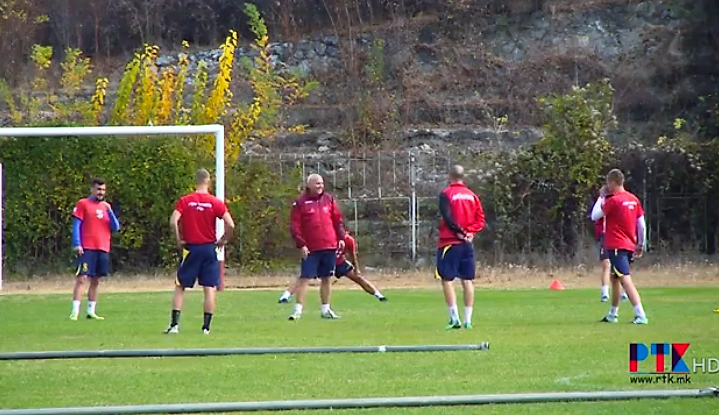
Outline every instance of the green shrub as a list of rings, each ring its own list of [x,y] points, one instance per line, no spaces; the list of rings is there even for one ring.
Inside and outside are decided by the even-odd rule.
[[[4,164],[5,206],[5,247],[6,263],[10,272],[37,272],[52,267],[56,270],[71,265],[71,212],[77,200],[88,195],[90,178],[100,176],[108,182],[108,199],[117,210],[123,228],[114,238],[113,263],[121,268],[128,266],[151,267],[165,264],[172,256],[172,242],[167,222],[177,197],[191,189],[195,163],[194,154],[177,139],[160,137],[130,139],[118,137],[55,137],[51,138],[11,138],[0,141],[0,162]]]

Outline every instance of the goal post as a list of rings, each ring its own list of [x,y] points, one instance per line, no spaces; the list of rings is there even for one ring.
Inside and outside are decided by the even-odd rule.
[[[4,275],[3,270],[3,256],[4,254],[3,249],[3,231],[4,227],[3,222],[4,206],[3,183],[4,178],[3,171],[3,165],[4,164],[0,163],[0,292],[3,288]]]
[[[112,136],[165,135],[213,134],[215,138],[215,152],[216,166],[215,195],[221,200],[225,201],[225,133],[224,126],[219,124],[202,125],[150,126],[104,126],[82,127],[22,127],[0,128],[0,137],[59,137],[82,136]],[[3,249],[3,208],[4,204],[3,183],[3,172],[2,167],[0,163],[0,290],[2,290],[4,278]],[[219,290],[224,290],[225,262],[225,252],[224,247],[219,247],[217,254],[220,265],[220,283]],[[218,239],[224,232],[224,222],[219,218],[216,223],[216,232]]]

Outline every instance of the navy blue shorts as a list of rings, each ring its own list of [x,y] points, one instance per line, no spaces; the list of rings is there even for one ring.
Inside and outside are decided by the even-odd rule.
[[[319,251],[311,252],[308,257],[303,259],[301,263],[301,269],[300,278],[326,278],[331,277],[334,273],[337,254],[337,250],[323,250]]]
[[[76,276],[100,277],[108,276],[110,264],[109,253],[97,250],[85,250],[83,254],[77,258],[77,267]]]
[[[335,273],[334,272],[335,277],[340,278],[344,276],[347,276],[353,269],[354,271],[354,266],[350,261],[346,260],[344,262],[340,264],[336,264]]]
[[[475,258],[473,245],[470,243],[460,243],[462,244],[450,245],[443,248],[438,248],[437,253],[435,276],[446,281],[451,281],[457,278],[464,280],[473,280],[475,277]]]
[[[607,252],[603,245],[603,237],[600,237],[598,243],[599,256],[599,260],[602,261],[608,259],[609,259]]]
[[[608,250],[607,254],[611,264],[611,274],[619,278],[624,276],[631,275],[630,265],[633,261],[633,252],[628,250]]]
[[[201,287],[217,287],[220,283],[220,265],[217,256],[216,245],[213,243],[209,244],[195,245],[188,244],[179,254],[179,261],[177,274],[176,285],[186,288],[193,288],[196,281]]]

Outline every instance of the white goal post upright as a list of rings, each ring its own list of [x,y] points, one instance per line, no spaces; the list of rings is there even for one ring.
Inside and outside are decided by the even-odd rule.
[[[3,166],[0,162],[0,291],[2,291],[4,278],[3,267],[3,220],[4,206],[3,183]]]
[[[84,127],[24,127],[0,128],[0,137],[58,137],[81,136],[97,136],[164,135],[201,134],[213,134],[215,138],[215,153],[216,163],[215,196],[221,200],[225,201],[225,155],[224,126],[217,124],[204,125],[151,126],[106,126]],[[1,291],[4,278],[4,268],[2,252],[3,239],[2,214],[3,198],[2,173],[2,166],[0,163],[0,289]],[[220,265],[221,278],[219,290],[224,290],[225,260],[225,254],[224,247],[220,247],[217,254]],[[216,222],[216,232],[218,239],[224,232],[224,223],[221,219]]]

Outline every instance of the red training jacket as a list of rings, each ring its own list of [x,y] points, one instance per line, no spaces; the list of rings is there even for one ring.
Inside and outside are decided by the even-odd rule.
[[[459,244],[465,242],[456,235],[458,234],[477,233],[482,231],[486,225],[484,212],[479,197],[463,183],[452,183],[439,194],[439,208],[441,216],[437,246],[442,247],[449,245]]]
[[[310,252],[337,249],[339,240],[344,240],[345,233],[342,215],[334,196],[326,192],[316,196],[312,195],[307,191],[295,201],[292,207],[290,220],[291,224],[291,233],[298,249],[306,245]]]

